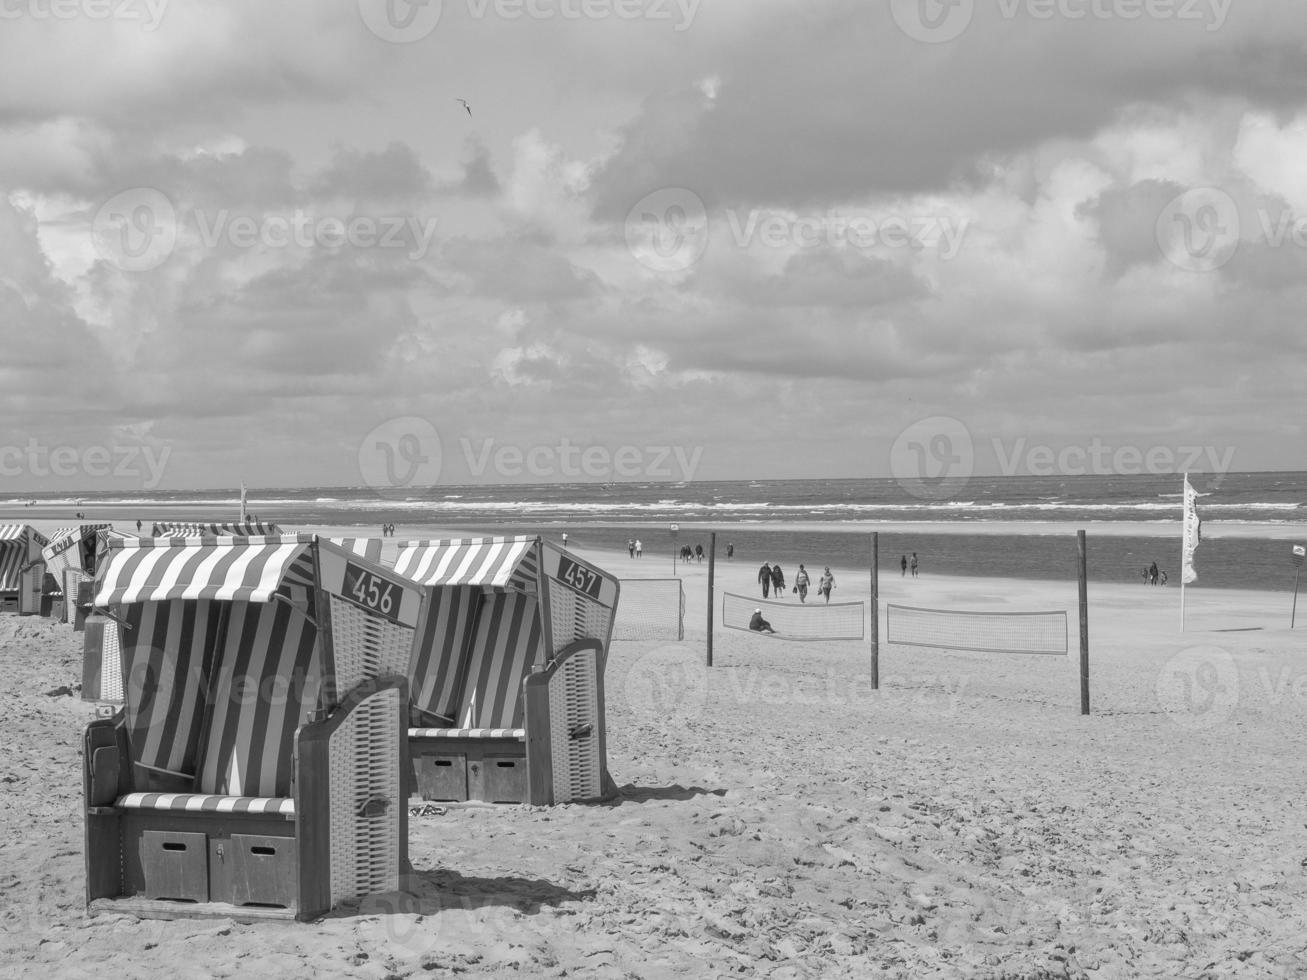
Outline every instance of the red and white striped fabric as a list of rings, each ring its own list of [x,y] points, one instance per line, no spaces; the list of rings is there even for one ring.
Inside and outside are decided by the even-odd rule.
[[[431,587],[468,585],[495,588],[515,588],[534,593],[536,589],[535,574],[537,562],[536,549],[538,538],[520,536],[446,540],[401,542],[395,565],[397,571],[422,585]]]
[[[526,732],[524,728],[465,729],[447,728],[410,728],[407,735],[411,738],[478,739],[489,738],[525,740]]]
[[[308,551],[313,535],[286,535],[263,538],[126,539],[109,541],[94,601],[96,606],[191,599],[268,602],[281,585],[290,568]]]
[[[250,521],[228,522],[161,522],[154,525],[154,536],[161,537],[240,536],[244,537],[281,535],[282,531],[275,523]]]
[[[514,593],[497,593],[483,598],[477,621],[477,627],[460,707],[459,723],[462,728],[516,728],[524,724],[524,705],[521,694],[522,683],[534,663],[543,663],[542,631],[539,605],[535,598]]]
[[[115,803],[119,807],[130,809],[145,809],[196,812],[268,814],[292,817],[295,813],[294,799],[288,798],[267,798],[205,794],[191,794],[134,792],[119,798]]]
[[[380,538],[327,538],[330,542],[356,555],[378,564],[381,563],[383,544]]]
[[[34,552],[33,545],[43,546],[49,543],[47,539],[28,524],[0,524],[0,591],[13,591],[21,588],[21,571],[32,561],[39,556]]]
[[[81,544],[84,540],[102,530],[111,530],[112,524],[83,524],[60,529],[51,536],[50,543],[42,549],[42,557],[46,564],[48,572],[57,576],[65,568],[82,568]]]
[[[481,589],[470,586],[431,589],[423,620],[419,623],[413,655],[409,667],[411,683],[410,698],[413,704],[427,713],[449,719],[452,724],[459,714],[459,700],[466,671],[464,656],[471,635],[475,614],[483,594]]]

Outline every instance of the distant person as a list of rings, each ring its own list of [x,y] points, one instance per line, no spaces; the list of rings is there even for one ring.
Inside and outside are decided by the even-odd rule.
[[[732,542],[728,542],[726,551],[728,560],[733,559],[734,547]]]
[[[139,519],[136,520],[136,526],[138,534],[142,531],[142,521]]]
[[[566,548],[568,541],[568,536],[567,532],[563,532],[561,536],[562,546]]]
[[[1143,584],[1147,585],[1149,581],[1149,568],[1145,566],[1142,571],[1142,578]]]
[[[835,586],[834,578],[829,566],[826,566],[824,572],[819,581],[819,594],[823,595],[828,604],[830,600],[830,594]]]
[[[1158,584],[1159,576],[1159,569],[1157,564],[1154,560],[1149,567],[1149,584],[1154,586]]]
[[[911,574],[914,578],[918,577],[918,566],[919,564],[917,554],[913,551],[910,566]]]
[[[906,577],[908,564],[906,554],[901,556],[901,573],[903,577]]]
[[[634,544],[635,552],[635,558],[642,558],[642,542],[640,539],[636,539]]]
[[[634,539],[628,539],[628,545],[627,543],[629,557],[633,559],[635,555],[635,544]]]
[[[775,633],[768,621],[763,618],[761,608],[756,608],[751,617],[749,624],[749,630],[754,631],[763,632],[771,634]]]
[[[765,562],[760,566],[757,579],[761,585],[762,595],[764,599],[768,598],[772,579],[770,563]]]
[[[786,584],[783,572],[779,563],[774,563],[772,570],[772,582],[774,595],[778,598],[783,598],[784,589]]]
[[[704,550],[701,544],[695,544],[695,557],[697,562],[702,563],[704,555]]]
[[[809,590],[810,579],[804,565],[800,562],[795,580],[794,590],[799,596],[801,602],[806,602],[806,596]]]
[[[1164,587],[1167,583],[1167,574],[1165,570],[1162,570],[1160,574],[1160,585]]]

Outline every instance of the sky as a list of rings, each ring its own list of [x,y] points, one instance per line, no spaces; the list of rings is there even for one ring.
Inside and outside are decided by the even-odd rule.
[[[34,491],[650,480],[900,477],[1307,469],[1303,405],[1307,318],[1307,4],[1290,0],[728,0],[223,0],[0,0],[0,493]]]

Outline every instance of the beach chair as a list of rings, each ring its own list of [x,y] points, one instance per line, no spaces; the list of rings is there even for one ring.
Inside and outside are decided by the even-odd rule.
[[[119,626],[123,708],[85,729],[83,762],[88,910],[156,917],[311,918],[369,895],[397,889],[406,856],[407,812],[406,668],[423,600],[421,590],[396,573],[312,534],[269,537],[111,540],[97,583],[95,605]]]
[[[0,611],[10,611],[25,615],[33,615],[42,613],[46,571],[41,552],[50,540],[27,524],[2,524],[0,528]]]
[[[599,798],[613,790],[607,773],[603,678],[619,588],[617,579],[536,537],[400,542],[395,568],[428,591],[408,671],[411,693],[409,743],[415,788],[424,799],[435,801],[478,801],[545,805]]]
[[[152,527],[153,537],[238,536],[267,536],[283,534],[282,529],[272,522],[240,520],[225,522],[155,522]]]

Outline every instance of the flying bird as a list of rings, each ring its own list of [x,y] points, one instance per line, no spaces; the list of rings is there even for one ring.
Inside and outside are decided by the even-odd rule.
[[[456,98],[455,101],[459,102],[463,106],[467,112],[470,117],[472,113],[469,103],[464,99],[460,98]]]

